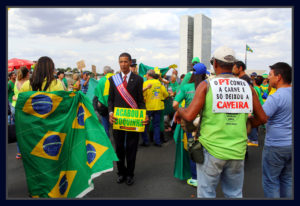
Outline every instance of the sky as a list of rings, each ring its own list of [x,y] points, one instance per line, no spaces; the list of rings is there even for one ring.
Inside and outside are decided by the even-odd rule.
[[[8,42],[8,59],[17,58],[32,60],[37,60],[42,56],[49,56],[54,62],[56,68],[77,67],[76,62],[84,60],[87,67],[83,70],[91,70],[91,65],[95,65],[98,73],[102,73],[105,65],[111,66],[115,71],[119,70],[118,58],[121,53],[128,52],[139,63],[155,67],[166,67],[174,63],[180,66],[179,61],[180,37],[179,33],[180,19],[181,15],[188,15],[203,14],[212,19],[212,41],[211,49],[212,53],[217,47],[225,45],[235,50],[237,59],[245,61],[245,47],[246,43],[254,52],[247,52],[247,70],[269,70],[268,66],[280,61],[286,62],[292,66],[292,8],[286,8],[9,8],[8,13],[8,28],[7,32]]]

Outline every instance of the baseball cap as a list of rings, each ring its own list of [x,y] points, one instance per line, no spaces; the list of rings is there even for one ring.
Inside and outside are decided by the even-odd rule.
[[[192,73],[197,74],[210,74],[210,72],[208,72],[206,66],[202,63],[198,63],[193,66],[194,70],[194,72]]]
[[[258,73],[254,72],[253,73],[252,72],[250,76],[255,76],[256,78],[257,74]]]
[[[89,74],[89,72],[88,71],[84,71],[83,74],[84,75],[85,74]]]
[[[268,78],[268,74],[267,73],[263,73],[265,74],[262,74],[263,79],[264,78]]]
[[[199,57],[195,57],[192,59],[192,63],[200,63],[200,61]]]
[[[226,46],[222,46],[218,48],[217,48],[213,54],[211,61],[211,64],[213,59],[217,59],[224,62],[229,63],[233,63],[237,61],[235,57],[235,53],[234,50]]]

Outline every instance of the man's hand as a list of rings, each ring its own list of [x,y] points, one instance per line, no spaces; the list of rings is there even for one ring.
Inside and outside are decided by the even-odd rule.
[[[182,123],[181,122],[181,118],[177,110],[174,116],[174,121],[178,124]]]
[[[109,120],[110,124],[114,124],[116,122],[117,118],[115,117],[114,116],[114,115],[113,112],[109,113]]]
[[[145,125],[149,124],[149,118],[147,114],[145,120],[146,121],[142,121],[142,124]]]

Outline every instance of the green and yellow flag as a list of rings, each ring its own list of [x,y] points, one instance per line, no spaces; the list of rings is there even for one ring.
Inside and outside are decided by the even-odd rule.
[[[169,68],[169,67],[160,68],[156,67],[153,67],[145,65],[142,63],[140,63],[139,66],[139,72],[138,70],[139,75],[143,77],[144,78],[148,70],[154,70],[158,71],[158,69],[162,77],[168,72]]]
[[[173,173],[175,178],[177,178],[181,180],[185,180],[191,178],[190,158],[189,155],[187,145],[187,136],[186,132],[183,131],[180,124],[177,124],[174,133],[174,139],[176,144],[175,161]]]
[[[103,127],[99,122],[94,111],[91,103],[85,95],[81,92],[68,92],[64,91],[48,92],[35,92],[24,92],[19,94],[16,106],[16,132],[18,144],[22,155],[23,163],[26,175],[27,184],[29,192],[32,197],[50,198],[77,198],[82,197],[90,191],[94,189],[93,179],[104,173],[113,170],[113,161],[118,161],[117,157]]]
[[[190,178],[191,176],[190,159],[188,151],[187,142],[187,134],[182,128],[180,124],[177,124],[174,132],[174,136],[173,137],[176,145],[175,160],[174,168],[173,173],[175,178],[177,178],[181,180],[185,180]],[[185,100],[183,100],[182,102],[181,100],[179,107],[185,107]]]
[[[248,51],[253,52],[253,51],[246,43],[246,51]]]

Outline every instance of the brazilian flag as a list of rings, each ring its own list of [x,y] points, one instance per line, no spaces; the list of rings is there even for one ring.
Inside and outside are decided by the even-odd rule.
[[[143,77],[144,79],[146,78],[144,78],[148,70],[154,70],[157,68],[145,65],[142,63],[140,63],[139,66],[139,72],[138,70],[139,75]],[[162,77],[168,72],[169,68],[170,67],[166,67],[162,68],[158,68]]]
[[[174,177],[179,179],[181,180],[185,180],[191,178],[191,174],[190,159],[188,151],[187,142],[187,135],[185,131],[182,128],[180,124],[177,124],[174,133],[173,137],[176,145],[175,160],[174,169],[173,174],[174,172]],[[185,100],[184,100],[180,102],[179,107],[185,107]]]
[[[246,51],[248,51],[253,52],[253,51],[246,43]]]
[[[29,193],[32,197],[49,198],[77,198],[82,197],[90,191],[94,189],[93,179],[104,173],[113,170],[113,161],[118,161],[117,157],[102,125],[99,123],[90,101],[82,92],[69,92],[65,91],[45,92],[31,92],[20,93],[17,100],[15,119],[17,140],[22,156]]]
[[[94,96],[94,92],[97,86],[98,82],[96,79],[92,78],[90,78],[89,83],[89,85],[86,95],[91,102],[93,102],[93,99],[95,95]]]
[[[183,131],[180,124],[177,124],[174,133],[174,138],[176,146],[175,159],[174,169],[173,174],[174,172],[174,177],[177,178],[181,180],[185,180],[191,178],[192,174],[191,176],[190,160],[187,145],[187,136],[186,132]]]

